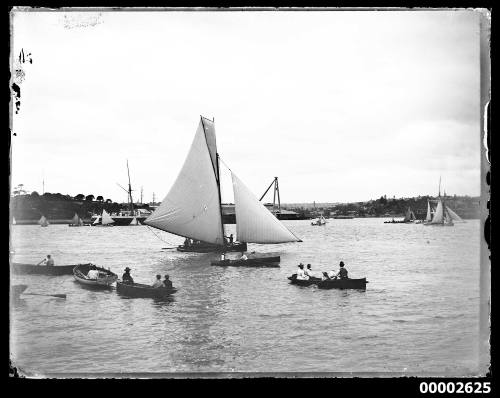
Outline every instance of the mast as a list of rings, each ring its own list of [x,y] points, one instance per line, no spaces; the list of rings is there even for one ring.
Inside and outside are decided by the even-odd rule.
[[[134,213],[134,209],[132,196],[132,192],[130,178],[130,174],[129,169],[128,160],[127,158],[127,163],[128,181],[128,192],[130,204],[130,208],[131,214],[132,216]]]
[[[216,147],[216,158],[214,171],[214,175],[215,175],[218,194],[218,198],[219,208],[221,223],[222,232],[223,246],[225,245],[225,235],[223,219],[222,204],[221,194],[220,179],[220,157]],[[205,137],[205,140],[207,140],[205,129],[205,125],[203,120],[203,116],[200,115],[201,120]],[[214,117],[211,123],[214,123]],[[214,129],[214,138],[215,136],[215,127]],[[208,147],[208,140],[207,145]]]

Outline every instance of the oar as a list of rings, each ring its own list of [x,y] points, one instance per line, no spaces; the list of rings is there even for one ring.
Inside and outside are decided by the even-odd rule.
[[[178,247],[162,247],[164,248],[160,248],[163,250],[175,249]]]
[[[50,296],[60,298],[66,298],[66,294],[49,294],[31,293],[23,293],[21,294],[28,295],[35,295],[46,296]]]

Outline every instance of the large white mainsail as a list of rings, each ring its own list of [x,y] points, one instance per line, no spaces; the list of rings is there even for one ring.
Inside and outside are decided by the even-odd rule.
[[[254,243],[281,243],[297,241],[301,241],[280,222],[251,192],[235,174],[231,171],[232,177],[235,205],[237,238],[239,242]]]
[[[206,118],[201,118],[199,125],[186,160],[174,184],[158,208],[145,220],[145,224],[155,227],[159,229],[185,237],[220,245],[224,244],[220,199],[219,195],[217,158],[214,123]]]
[[[464,220],[453,211],[447,206],[446,205],[447,214],[448,212],[450,216],[453,221],[461,222],[465,222]]]
[[[102,216],[102,220],[101,224],[104,225],[106,225],[114,223],[114,221],[108,213],[103,208]]]
[[[431,224],[442,224],[444,220],[444,212],[443,205],[441,200],[439,200],[435,211],[434,216],[431,222]]]

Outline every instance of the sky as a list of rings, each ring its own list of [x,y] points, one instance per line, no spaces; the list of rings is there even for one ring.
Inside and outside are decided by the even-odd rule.
[[[276,175],[279,179],[281,202],[344,202],[372,200],[383,195],[401,197],[437,195],[439,179],[448,194],[479,196],[482,147],[480,119],[480,13],[470,10],[441,11],[270,11],[42,12],[11,12],[11,63],[14,69],[21,50],[33,60],[22,64],[21,105],[18,115],[12,112],[11,186],[22,183],[28,191],[46,192],[103,196],[119,202],[127,200],[127,195],[117,184],[127,186],[127,159],[136,201],[143,187],[143,202],[162,200],[174,182],[187,155],[201,115],[215,120],[218,151],[222,160],[259,198]],[[233,201],[229,174],[223,171],[222,192],[224,201]]]

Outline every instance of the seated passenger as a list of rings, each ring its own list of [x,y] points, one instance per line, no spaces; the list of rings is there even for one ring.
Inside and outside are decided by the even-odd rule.
[[[95,269],[90,269],[88,272],[87,277],[90,279],[97,280],[99,276],[99,271]]]
[[[307,267],[305,271],[304,271],[306,276],[310,277],[314,277],[313,272],[311,268],[311,264],[307,264]]]
[[[336,276],[341,278],[339,279],[348,279],[348,272],[344,267],[344,262],[342,261],[341,260],[339,266],[340,268],[338,273]]]
[[[164,286],[164,287],[168,288],[172,288],[172,283],[169,279],[169,275],[167,274],[163,277],[165,278],[163,282]]]
[[[131,277],[130,272],[131,269],[128,267],[125,268],[125,272],[122,276],[122,282],[128,284],[133,284],[134,282],[133,278]]]
[[[152,286],[153,288],[157,288],[162,287],[164,286],[162,281],[161,280],[161,275],[157,274],[159,275],[156,275],[156,279]]]
[[[310,277],[306,275],[304,271],[304,266],[301,262],[298,266],[297,274],[296,279],[299,280],[308,280],[309,278]]]

